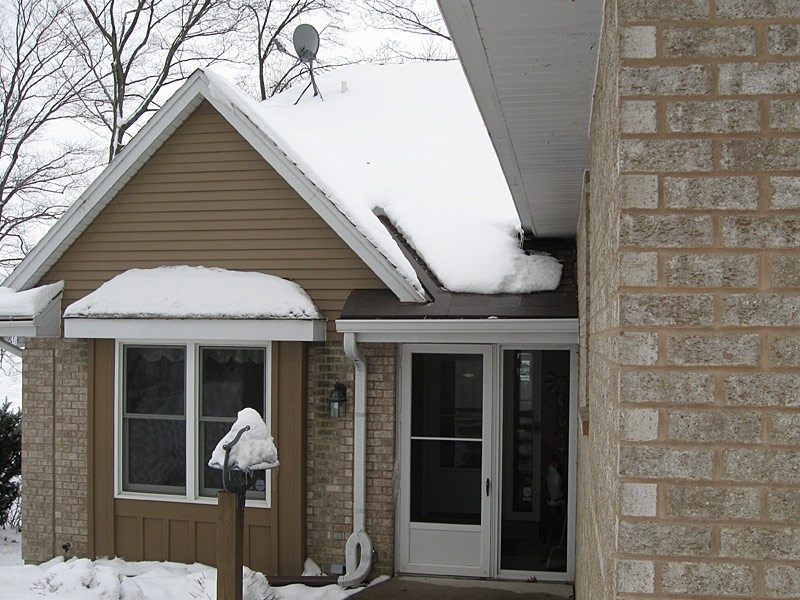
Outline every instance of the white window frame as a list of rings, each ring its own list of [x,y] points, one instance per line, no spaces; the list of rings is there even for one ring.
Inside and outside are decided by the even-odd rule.
[[[198,459],[200,438],[199,354],[202,347],[226,348],[256,348],[265,350],[265,407],[263,417],[270,432],[271,430],[271,368],[272,354],[271,341],[236,340],[160,339],[115,339],[114,451],[115,455],[114,498],[215,505],[217,504],[217,497],[200,496],[200,464]],[[182,495],[151,492],[136,492],[123,489],[123,462],[124,458],[123,431],[123,401],[124,397],[123,354],[124,346],[184,346],[186,350],[185,406],[186,438],[186,493]],[[246,507],[271,508],[271,478],[268,473],[266,479],[265,500],[246,498]]]

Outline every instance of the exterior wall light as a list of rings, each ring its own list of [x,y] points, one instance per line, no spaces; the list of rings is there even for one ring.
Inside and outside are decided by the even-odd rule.
[[[328,397],[328,401],[330,406],[330,416],[333,418],[342,417],[346,416],[347,390],[344,383],[336,382],[332,391]]]

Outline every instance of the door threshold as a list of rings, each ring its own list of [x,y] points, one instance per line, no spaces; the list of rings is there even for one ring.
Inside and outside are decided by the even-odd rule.
[[[429,575],[395,575],[397,580],[421,583],[429,585],[434,585],[457,588],[482,588],[520,593],[536,593],[547,594],[559,598],[574,598],[574,588],[572,583],[529,581],[531,580],[485,579]]]

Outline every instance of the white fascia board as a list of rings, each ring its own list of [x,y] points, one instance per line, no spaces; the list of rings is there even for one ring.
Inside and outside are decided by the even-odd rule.
[[[441,14],[450,33],[460,61],[493,145],[508,185],[522,225],[525,230],[535,236],[534,216],[531,209],[524,186],[522,175],[504,113],[495,87],[494,78],[488,59],[471,0],[438,0]]]
[[[489,319],[419,319],[369,320],[341,319],[336,321],[337,333],[355,333],[359,342],[435,343],[486,343],[509,344],[527,343],[578,344],[579,319]]]
[[[207,99],[248,142],[287,182],[334,231],[389,288],[401,302],[426,302],[428,298],[399,273],[380,250],[365,237],[356,227],[299,168],[247,115],[240,107],[209,94]]]
[[[226,341],[326,341],[326,321],[318,319],[266,319],[262,320],[248,319],[121,319],[109,318],[99,319],[66,317],[64,321],[64,335],[68,338],[95,338],[141,340],[179,340],[196,339]]]
[[[37,285],[40,279],[86,228],[118,192],[201,102],[205,96],[203,92],[207,86],[195,73],[145,125],[89,186],[6,279],[2,285],[21,291]]]
[[[33,320],[0,320],[0,336],[5,337],[37,337],[37,327]]]

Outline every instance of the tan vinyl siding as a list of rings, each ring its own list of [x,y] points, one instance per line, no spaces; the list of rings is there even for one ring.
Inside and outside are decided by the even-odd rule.
[[[114,498],[114,340],[92,340],[89,351],[90,376],[89,411],[90,418],[89,485],[89,555],[94,556],[118,556],[131,560],[166,560],[188,563],[199,562],[212,566],[216,565],[216,522],[218,514],[217,505],[138,500]],[[295,575],[301,572],[306,554],[305,445],[307,351],[301,342],[272,343],[271,406],[272,433],[280,452],[281,467],[272,472],[272,508],[249,508],[245,509],[244,561],[250,568],[268,574]]]
[[[337,339],[334,322],[351,290],[386,287],[364,263],[247,142],[205,101],[125,186],[44,277],[42,283],[65,280],[64,307],[98,288],[103,282],[128,269],[182,264],[262,272],[293,280],[304,288],[328,320],[328,339]]]

